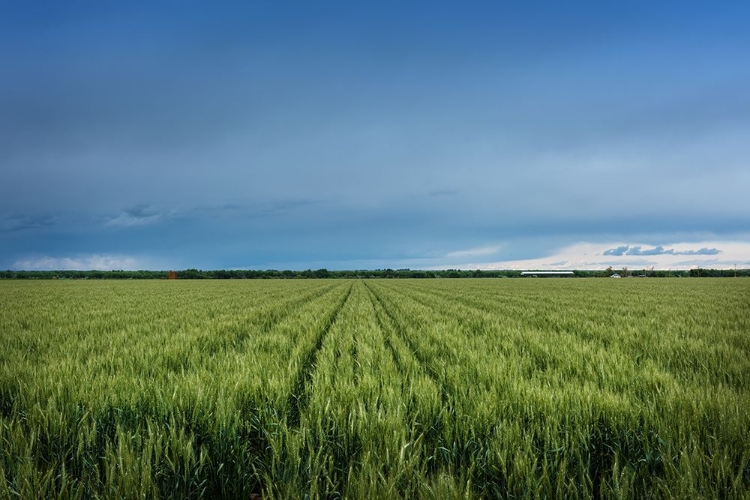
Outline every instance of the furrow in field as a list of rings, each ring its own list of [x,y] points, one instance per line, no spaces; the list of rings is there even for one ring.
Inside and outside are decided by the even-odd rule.
[[[494,302],[486,303],[486,296],[484,302],[479,301],[471,294],[469,290],[462,290],[462,294],[451,294],[450,291],[441,289],[432,289],[425,287],[421,287],[418,285],[407,285],[402,287],[402,290],[408,290],[410,294],[417,293],[454,303],[459,303],[466,306],[483,312],[492,311],[496,305]],[[511,296],[498,297],[498,300],[507,301]],[[517,297],[515,300],[518,301]]]
[[[491,329],[485,327],[485,318],[470,318],[455,310],[450,303],[424,304],[398,289],[394,284],[382,282],[368,284],[388,312],[390,318],[411,350],[433,379],[438,382],[444,393],[444,401],[454,409],[447,414],[449,430],[443,436],[448,443],[458,443],[467,436],[463,433],[467,426],[461,423],[461,415],[469,412],[480,413],[479,425],[471,430],[484,434],[491,431],[495,404],[499,393],[506,393],[527,373],[509,365],[505,356],[499,355],[493,343],[486,341],[485,337]]]
[[[358,344],[357,337],[353,335],[352,342],[350,352],[352,360],[353,376],[353,382],[355,386],[359,384],[360,368],[360,364],[358,352]]]
[[[411,387],[420,387],[423,392],[433,392],[439,395],[444,404],[449,398],[450,394],[439,380],[436,371],[428,369],[430,365],[425,360],[418,357],[419,349],[412,343],[405,341],[405,332],[394,323],[373,291],[365,285],[370,304],[372,316],[375,320],[382,338],[383,345],[399,375],[404,379],[406,386]]]
[[[331,313],[317,337],[314,344],[305,356],[297,373],[295,379],[292,392],[289,396],[287,404],[288,411],[287,416],[288,425],[292,427],[299,427],[301,411],[305,408],[310,396],[308,389],[316,361],[317,355],[321,348],[324,340],[350,296],[353,286],[351,284],[346,294]]]
[[[398,293],[434,311],[436,314],[453,318],[456,316],[456,305],[477,311],[486,312],[492,308],[487,306],[483,307],[466,301],[462,296],[454,296],[432,291],[428,292],[418,287],[399,287],[399,290],[391,289],[392,292]],[[443,302],[450,306],[446,307]]]
[[[433,376],[425,368],[416,356],[414,346],[403,339],[403,332],[399,332],[397,327],[394,322],[388,315],[379,299],[369,287],[365,285],[376,322],[383,336],[383,342],[393,361],[394,365],[401,374],[406,377],[410,377],[414,376],[415,370],[422,373],[433,383],[435,383]],[[435,386],[437,388],[439,384]]]
[[[565,346],[569,356],[574,348],[575,355],[584,357],[572,336],[556,334],[552,340],[547,332],[541,332],[531,324],[520,328],[506,326],[501,308],[493,315],[458,303],[448,298],[421,293],[417,287],[403,290],[390,284],[378,283],[392,303],[400,311],[409,311],[412,321],[423,334],[418,337],[420,345],[430,360],[436,357],[442,360],[443,371],[448,384],[460,388],[462,394],[469,392],[480,398],[490,400],[500,387],[504,391],[516,391],[519,386],[516,381],[534,379],[531,385],[536,386],[542,381],[559,386],[563,378],[557,368],[563,362],[561,353],[555,352]],[[466,386],[464,380],[472,380],[472,385]]]
[[[279,302],[273,304],[274,308],[261,316],[259,322],[262,326],[262,331],[269,331],[274,325],[300,307],[324,295],[336,286],[333,284],[321,288],[317,288],[302,296]]]
[[[418,362],[422,369],[440,389],[443,403],[447,403],[451,398],[451,389],[442,378],[433,364],[428,360],[406,332],[404,327],[393,312],[392,313],[381,297],[367,284],[365,285],[378,306],[376,309],[376,317],[380,326],[383,331],[395,331],[397,335],[408,347],[410,351]],[[395,351],[392,351],[395,359]]]
[[[384,344],[388,350],[399,373],[404,374],[406,373],[404,363],[395,348],[391,340],[393,335],[394,330],[391,324],[386,325],[386,324],[383,318],[382,307],[379,303],[376,304],[377,299],[370,288],[365,285],[374,313],[377,322],[380,329],[383,334]]]
[[[309,381],[309,400],[301,410],[300,423],[288,440],[276,446],[294,459],[291,464],[274,472],[273,478],[299,477],[304,484],[313,483],[318,476],[356,479],[367,489],[351,490],[345,481],[337,494],[343,497],[380,497],[387,491],[391,497],[415,497],[419,489],[417,484],[409,485],[400,478],[420,474],[439,446],[443,407],[438,388],[419,366],[403,343],[396,344],[407,368],[401,371],[395,365],[391,353],[385,346],[384,337],[390,334],[379,327],[371,295],[363,283],[359,281],[353,285],[351,294],[328,333],[316,358],[315,368]],[[281,489],[278,497],[295,496],[299,492]]]
[[[193,337],[192,342],[197,344],[197,349],[211,355],[221,354],[233,350],[238,352],[243,350],[248,339],[254,335],[265,335],[272,331],[277,325],[310,303],[325,295],[335,288],[335,283],[323,287],[319,287],[298,296],[285,300],[272,300],[253,311],[253,315],[247,319],[247,324],[239,327],[235,324],[228,326],[222,331],[209,331],[204,334]],[[245,304],[238,304],[239,308]]]
[[[577,305],[587,297],[570,281],[564,281],[565,291],[554,304],[544,299],[539,290],[529,286],[529,281],[515,282],[512,289],[505,280],[495,288],[496,293],[488,294],[486,289],[464,286],[459,294],[452,290],[457,284],[452,282],[438,287],[427,287],[420,284],[410,283],[400,288],[403,293],[429,307],[435,307],[432,301],[447,302],[451,304],[454,311],[462,310],[473,316],[492,316],[496,318],[501,310],[508,313],[500,315],[504,328],[526,328],[533,327],[549,331],[559,332],[564,331],[575,334],[580,333],[581,325],[576,323],[576,315],[567,315],[562,322],[559,311],[577,311]],[[623,302],[622,298],[616,298],[613,303]],[[598,331],[603,324],[599,323],[594,326]],[[551,286],[560,286],[560,282],[552,282]]]

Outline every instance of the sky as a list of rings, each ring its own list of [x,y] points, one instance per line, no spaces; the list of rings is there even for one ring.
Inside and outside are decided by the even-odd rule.
[[[750,267],[750,6],[749,2],[541,2],[269,2],[132,1],[0,2],[0,269],[601,269],[615,267],[670,269]]]

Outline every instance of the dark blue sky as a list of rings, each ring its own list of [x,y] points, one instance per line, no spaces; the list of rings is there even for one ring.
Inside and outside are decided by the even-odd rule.
[[[261,268],[604,267],[612,265],[671,267],[750,267],[750,10],[750,3],[642,2],[411,3],[317,2],[31,2],[0,2],[0,173],[0,268]]]

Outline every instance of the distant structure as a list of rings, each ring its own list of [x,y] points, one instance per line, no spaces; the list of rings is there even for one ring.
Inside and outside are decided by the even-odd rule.
[[[168,274],[168,279],[172,280],[177,279],[177,272],[175,271],[169,271]]]
[[[570,277],[574,276],[574,271],[525,271],[521,272],[521,276],[534,277]]]
[[[611,275],[611,278],[621,278],[621,275],[616,273]]]

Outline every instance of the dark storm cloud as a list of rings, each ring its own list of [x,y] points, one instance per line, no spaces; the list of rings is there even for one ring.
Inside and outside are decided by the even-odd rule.
[[[157,215],[153,208],[148,205],[138,205],[136,206],[124,209],[123,211],[130,216],[137,218],[145,218]]]
[[[111,226],[129,227],[140,226],[155,224],[172,215],[174,212],[160,212],[150,205],[139,205],[124,209],[116,216],[107,219],[104,225]]]
[[[205,205],[171,210],[173,216],[185,219],[220,218],[233,220],[239,218],[244,220],[261,219],[276,221],[288,215],[298,213],[326,203],[324,200],[306,199],[290,199],[280,198],[280,199],[256,201],[248,200],[243,203],[231,203],[219,205]]]
[[[257,202],[249,202],[242,204],[202,205],[193,207],[175,206],[159,206],[144,204],[137,205],[123,209],[115,215],[103,217],[104,226],[113,227],[136,227],[170,223],[180,219],[183,224],[192,224],[202,220],[213,219],[223,219],[235,221],[239,219],[246,221],[254,219],[265,219],[274,221],[285,216],[322,203],[320,200],[302,199],[281,199]]]
[[[12,215],[0,216],[0,232],[12,232],[26,230],[26,229],[43,228],[53,226],[57,223],[56,218],[52,215]]]

